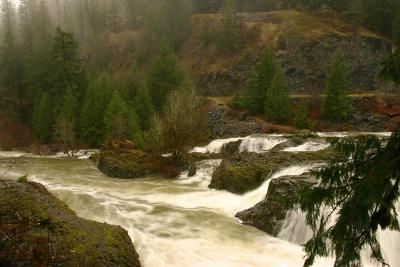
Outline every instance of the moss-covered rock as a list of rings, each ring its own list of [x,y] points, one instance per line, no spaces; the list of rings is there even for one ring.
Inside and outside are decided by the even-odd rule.
[[[272,180],[269,187],[267,197],[253,207],[235,214],[242,222],[244,224],[253,226],[273,236],[277,236],[279,234],[287,213],[292,207],[292,206],[296,201],[302,188],[311,186],[316,183],[316,179],[308,174],[298,176],[291,176],[281,177],[278,179]]]
[[[102,150],[98,158],[98,167],[101,172],[108,176],[116,178],[131,179],[145,176],[152,173],[157,172],[157,168],[148,155],[142,151],[136,150],[108,149],[104,149],[106,150]]]
[[[87,220],[77,217],[73,211],[68,208],[66,204],[54,197],[42,186],[36,183],[8,181],[0,180],[0,265],[5,266],[132,266],[136,267],[140,266],[139,257],[134,248],[126,230],[121,227]]]
[[[315,152],[293,153],[278,151],[271,151],[267,153],[258,154],[254,153],[247,153],[235,154],[230,157],[225,158],[213,174],[211,182],[209,186],[211,188],[222,190],[226,190],[233,193],[242,194],[255,189],[261,185],[271,174],[282,168],[294,165],[323,162],[336,156],[330,148],[322,151]]]

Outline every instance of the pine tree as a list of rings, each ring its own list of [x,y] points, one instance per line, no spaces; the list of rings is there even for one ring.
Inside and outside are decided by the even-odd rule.
[[[77,148],[77,144],[76,131],[78,103],[76,99],[71,90],[67,90],[67,91],[62,100],[61,106],[58,111],[58,116],[56,120],[55,129],[55,137],[63,146],[64,153],[73,156],[75,151]]]
[[[271,51],[269,48],[265,48],[262,53],[260,60],[255,67],[252,73],[248,83],[245,95],[245,104],[248,110],[252,113],[264,113],[264,107],[266,95],[272,81],[276,67],[276,63],[275,62]]]
[[[146,85],[142,85],[139,89],[138,93],[135,100],[135,104],[138,117],[139,117],[140,125],[143,130],[147,130],[149,128],[150,124],[150,120],[154,112],[154,110],[148,90]]]
[[[78,44],[75,40],[72,33],[65,32],[59,27],[57,27],[53,50],[53,75],[52,80],[53,86],[52,95],[63,95],[69,88],[80,103],[84,95],[87,83],[86,79],[86,75],[82,67],[81,62],[78,56]]]
[[[325,99],[323,105],[322,115],[325,119],[336,122],[342,121],[348,119],[350,115],[351,107],[350,100],[347,95],[348,80],[347,79],[347,68],[344,57],[342,53],[338,51],[335,55],[326,80],[325,89]]]
[[[393,23],[393,27],[392,38],[396,45],[400,45],[400,5],[397,12],[397,14],[396,18]]]
[[[220,51],[227,54],[232,53],[236,51],[240,48],[242,40],[241,41],[241,36],[243,29],[243,23],[241,19],[237,15],[235,4],[232,0],[227,0],[222,10],[223,15],[223,19],[220,23],[217,35],[217,46]]]
[[[305,103],[301,103],[296,111],[294,118],[295,127],[299,129],[309,129],[313,128],[313,124],[311,120],[309,115],[309,111],[308,107]]]
[[[47,142],[50,140],[52,127],[53,115],[53,110],[50,96],[47,92],[43,92],[38,97],[34,107],[33,116],[32,120],[34,132],[37,138],[42,142]]]
[[[279,123],[284,123],[288,121],[289,115],[289,105],[287,87],[285,83],[285,78],[281,67],[276,67],[274,74],[270,87],[267,92],[265,103],[265,113],[268,119],[274,122]]]
[[[105,133],[104,117],[112,95],[112,86],[110,81],[108,77],[105,73],[101,73],[96,77],[91,80],[88,87],[81,114],[80,119],[80,136],[82,141],[96,147],[100,146],[103,140]]]
[[[146,85],[149,91],[152,101],[156,110],[159,111],[161,110],[167,96],[171,91],[179,87],[182,83],[184,78],[183,73],[179,67],[176,59],[172,51],[168,45],[165,42],[161,47],[158,52],[153,58],[151,62],[147,78]]]
[[[117,90],[115,90],[112,98],[105,113],[104,122],[105,122],[106,132],[107,137],[120,139],[126,137],[128,118],[129,111],[127,106],[125,102],[122,98]]]
[[[133,109],[131,104],[129,108],[128,106],[127,120],[126,131],[126,137],[131,140],[135,141],[138,147],[144,150],[145,144],[139,120],[137,113],[134,108]]]
[[[381,80],[395,82],[393,83],[400,84],[400,49],[397,49],[395,52],[390,55],[388,59],[383,62],[381,72],[379,73],[379,77]]]

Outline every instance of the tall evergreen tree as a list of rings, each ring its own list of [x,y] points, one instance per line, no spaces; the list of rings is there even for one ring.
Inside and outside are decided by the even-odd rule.
[[[127,106],[125,102],[122,98],[117,90],[114,90],[113,96],[107,109],[105,115],[104,120],[106,129],[106,133],[107,137],[116,138],[118,139],[126,137],[128,119],[127,121],[129,111]]]
[[[265,113],[268,119],[274,122],[279,123],[284,123],[288,121],[289,115],[289,105],[287,88],[285,79],[282,68],[278,66],[275,70],[273,78],[269,89],[268,89],[265,101]]]
[[[51,136],[53,117],[53,108],[50,96],[47,92],[42,92],[38,97],[34,107],[32,120],[32,124],[36,137],[42,142],[47,142],[50,140]]]
[[[325,85],[325,99],[323,104],[322,115],[325,119],[337,122],[348,119],[350,115],[351,107],[350,99],[347,95],[348,84],[347,71],[347,66],[343,55],[339,50],[335,55],[332,64],[328,73]]]
[[[105,113],[109,104],[110,100],[112,96],[112,86],[110,81],[108,77],[105,73],[101,73],[90,81],[87,91],[80,117],[80,136],[83,142],[87,143],[93,146],[100,146],[102,142],[105,135],[105,128],[104,121]]]
[[[400,84],[400,49],[397,49],[395,52],[390,55],[388,59],[383,62],[381,71],[379,74],[379,78],[385,81],[391,81],[397,84]]]
[[[262,53],[259,61],[254,68],[248,83],[247,88],[245,95],[245,104],[248,110],[253,113],[264,113],[265,101],[266,96],[269,88],[273,79],[276,67],[276,64],[271,51],[269,48],[265,48]]]
[[[219,25],[217,36],[217,46],[220,51],[227,54],[232,53],[236,51],[240,48],[242,40],[241,39],[241,34],[243,30],[243,23],[241,19],[237,15],[235,3],[231,0],[227,0],[222,10],[223,18]]]
[[[53,85],[52,92],[53,95],[63,95],[68,89],[71,90],[80,103],[84,95],[86,86],[87,86],[86,75],[82,67],[81,61],[78,55],[78,44],[75,40],[72,33],[65,32],[59,27],[57,27],[53,50],[53,74],[52,81]]]
[[[138,117],[139,117],[140,125],[143,130],[147,130],[149,128],[150,124],[150,120],[154,112],[154,110],[148,90],[146,85],[142,85],[139,89],[138,93],[135,100],[135,104]]]
[[[146,82],[146,85],[149,91],[152,101],[156,110],[160,111],[167,96],[172,90],[178,88],[182,83],[184,78],[183,73],[179,67],[176,59],[170,47],[165,43],[161,47],[156,55],[152,58]]]

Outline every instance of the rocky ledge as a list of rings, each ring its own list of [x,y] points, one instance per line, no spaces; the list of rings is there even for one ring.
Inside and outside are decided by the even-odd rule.
[[[141,177],[153,173],[157,171],[157,169],[150,159],[147,154],[141,151],[132,149],[128,150],[122,149],[105,149],[100,152],[97,158],[99,170],[106,175],[111,177],[125,179],[131,179]]]
[[[211,182],[209,186],[211,188],[222,190],[226,190],[233,193],[242,194],[257,188],[273,173],[282,168],[294,165],[313,163],[319,163],[324,162],[336,156],[334,152],[330,149],[315,152],[292,153],[279,151],[272,151],[260,154],[254,153],[245,153],[235,154],[224,159],[220,165],[213,174]]]
[[[295,203],[302,188],[311,186],[316,183],[316,179],[308,173],[300,176],[289,176],[281,177],[278,179],[272,180],[269,187],[267,197],[253,207],[238,213],[235,216],[242,221],[243,224],[253,226],[273,236],[277,236],[279,233],[285,220],[287,212],[291,209],[293,204]]]
[[[73,211],[68,208],[66,204],[54,197],[40,184],[28,182],[20,182],[0,180],[0,262],[6,266],[131,266],[140,267],[139,257],[126,230],[121,227],[87,220],[77,217]]]

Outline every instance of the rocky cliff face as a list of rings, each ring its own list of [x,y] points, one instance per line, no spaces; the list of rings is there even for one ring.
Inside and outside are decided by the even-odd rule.
[[[139,257],[126,230],[120,227],[86,220],[79,218],[64,203],[53,196],[42,186],[38,183],[6,181],[0,179],[0,265],[5,266],[131,266],[140,267]]]
[[[296,92],[315,89],[321,91],[324,87],[324,80],[335,52],[339,50],[344,54],[347,61],[351,88],[363,90],[373,90],[383,86],[376,78],[381,63],[391,51],[391,43],[386,39],[365,29],[347,23],[333,13],[321,14],[295,10],[284,10],[264,13],[242,13],[242,17],[248,27],[259,33],[259,37],[254,41],[249,41],[245,47],[236,53],[226,56],[216,53],[213,49],[205,50],[200,49],[189,56],[196,61],[189,66],[195,79],[201,94],[207,96],[225,96],[232,95],[235,91],[244,89],[252,69],[256,63],[262,50],[266,45],[274,51],[277,60],[283,67],[288,80],[290,90]],[[196,21],[201,20],[201,15],[197,15]],[[212,19],[209,14],[207,20]]]

